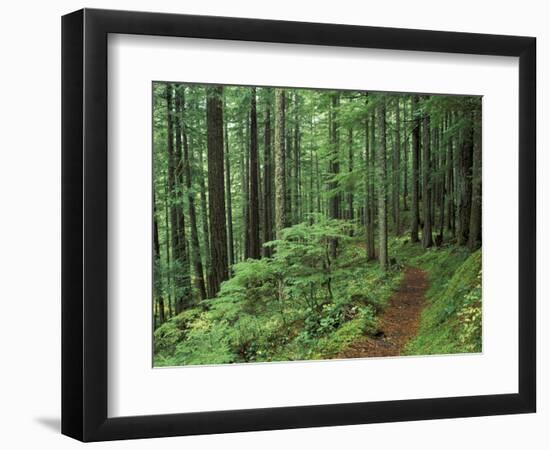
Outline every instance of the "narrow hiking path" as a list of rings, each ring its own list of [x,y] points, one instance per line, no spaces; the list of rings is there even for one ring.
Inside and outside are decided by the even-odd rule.
[[[425,305],[425,294],[429,286],[427,273],[419,268],[406,267],[404,277],[399,287],[390,299],[387,306],[380,316],[379,321],[379,332],[375,337],[365,336],[355,342],[345,350],[339,353],[335,358],[357,358],[391,356],[396,356],[400,355],[406,344],[417,333],[422,310]]]

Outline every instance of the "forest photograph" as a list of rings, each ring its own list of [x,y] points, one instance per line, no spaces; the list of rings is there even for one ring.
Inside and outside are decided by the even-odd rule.
[[[474,353],[482,352],[482,96],[218,85],[156,81],[152,83],[153,181],[152,229],[153,253],[153,367],[158,367]]]

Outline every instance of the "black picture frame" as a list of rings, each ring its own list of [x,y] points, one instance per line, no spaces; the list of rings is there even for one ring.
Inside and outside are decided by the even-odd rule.
[[[62,433],[83,441],[91,441],[341,425],[535,412],[536,404],[536,40],[532,37],[525,37],[265,20],[84,9],[62,17]],[[107,374],[107,197],[107,38],[109,33],[248,41],[488,55],[514,56],[519,58],[519,315],[519,392],[507,394],[286,407],[109,418],[107,414],[108,387]]]

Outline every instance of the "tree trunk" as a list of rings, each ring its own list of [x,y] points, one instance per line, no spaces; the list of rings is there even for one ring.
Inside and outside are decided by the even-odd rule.
[[[273,240],[272,229],[273,222],[272,211],[272,174],[271,151],[271,117],[269,101],[266,104],[264,115],[264,180],[263,178],[264,186],[264,211],[263,209],[264,216],[263,239],[264,243]],[[272,254],[271,247],[265,245],[262,249],[262,253],[264,257],[270,257]]]
[[[242,126],[237,126],[237,138],[241,152],[239,152],[240,157],[239,160],[240,176],[241,210],[241,238],[236,242],[239,242],[240,256],[240,260],[244,260],[247,258],[248,246],[248,236],[247,232],[248,220],[248,195],[247,166],[245,162],[247,144],[244,135]]]
[[[370,208],[371,224],[370,239],[372,248],[369,250],[373,260],[376,259],[376,246],[375,239],[376,233],[377,203],[376,181],[377,173],[376,165],[377,165],[376,118],[376,114],[374,110],[371,112],[370,121],[371,125],[369,138],[370,142],[370,162],[369,175],[370,173],[369,184]]]
[[[154,251],[154,262],[155,266],[154,275],[155,273],[154,282],[154,290],[158,303],[158,315],[160,324],[165,323],[165,308],[162,290],[162,272],[158,269],[161,263],[160,258],[160,246],[157,213],[155,196],[153,192],[153,217]]]
[[[316,190],[316,212],[320,215],[322,211],[321,198],[321,190],[320,171],[319,158],[318,151],[316,151],[315,154],[315,168]]]
[[[204,168],[204,154],[202,146],[199,146],[199,168],[200,166],[199,177],[200,198],[201,208],[201,218],[203,239],[204,251],[204,269],[205,275],[210,273],[211,262],[210,237],[210,228],[208,216],[208,201],[205,181],[206,175]],[[208,283],[206,283],[207,294],[207,298],[211,297],[208,291]]]
[[[251,239],[250,232],[250,115],[246,114],[246,121],[244,151],[244,170],[243,174],[244,178],[243,201],[243,230],[244,252],[244,258],[247,259],[251,257],[250,252]]]
[[[420,122],[418,110],[418,97],[413,95],[412,102],[412,111],[414,119],[413,122],[412,127],[412,217],[411,238],[411,242],[415,243],[419,242],[418,231],[419,233],[419,220],[420,216],[419,211],[419,178],[420,174],[419,170],[420,148]]]
[[[229,265],[232,266],[235,264],[234,235],[233,230],[233,213],[232,209],[231,174],[230,153],[229,146],[229,139],[227,125],[225,121],[224,126],[225,164],[225,193],[227,204],[227,219],[228,241],[228,251]]]
[[[308,204],[309,222],[313,224],[313,214],[315,209],[314,204],[314,154],[313,149],[314,145],[313,141],[314,131],[313,112],[310,115],[310,136],[312,136],[312,139],[310,139],[309,148],[309,200]]]
[[[394,231],[397,236],[399,236],[401,232],[400,227],[400,185],[401,181],[400,174],[400,120],[399,97],[395,97],[395,123],[394,140],[392,164],[392,176],[393,180],[392,193],[393,209]]]
[[[435,213],[437,208],[435,206],[437,202],[439,192],[438,191],[439,181],[437,174],[439,173],[437,165],[437,124],[432,125],[430,117],[430,136],[431,141],[430,146],[430,182],[431,194],[430,198],[431,204],[430,209],[432,222],[432,233],[436,227]]]
[[[276,235],[277,239],[281,239],[281,231],[286,225],[286,174],[285,147],[284,142],[285,138],[284,121],[284,90],[276,88],[275,91],[275,134],[274,138],[275,162],[275,221]]]
[[[185,91],[183,87],[180,92],[181,100],[181,104],[183,140],[183,169],[187,194],[190,226],[191,230],[191,250],[195,276],[195,285],[201,299],[207,298],[207,295],[199,241],[195,200],[195,195],[192,186],[191,168],[189,150],[189,142],[185,122],[186,107],[185,102]]]
[[[189,269],[189,262],[185,232],[185,225],[182,204],[182,199],[178,197],[182,187],[182,178],[180,165],[181,159],[181,123],[179,119],[179,96],[176,95],[174,108],[174,89],[171,84],[167,84],[166,94],[167,104],[167,126],[168,176],[168,185],[171,203],[170,207],[172,252],[173,260],[177,263],[173,278],[175,283],[176,293],[175,313],[178,314],[191,304],[192,298]]]
[[[472,188],[472,170],[473,148],[473,128],[471,123],[472,117],[466,117],[467,124],[463,136],[461,148],[459,152],[459,176],[458,223],[459,227],[457,235],[458,235],[458,245],[467,245],[469,238],[469,228],[471,212]]]
[[[249,226],[250,252],[249,257],[253,259],[260,259],[261,254],[260,241],[260,225],[259,202],[259,183],[258,179],[259,169],[257,131],[256,91],[256,89],[252,87],[250,109],[250,152],[249,179],[250,183],[249,188],[249,197],[250,201],[249,206],[250,211],[249,216]]]
[[[369,118],[365,118],[365,156],[366,174],[365,178],[366,192],[366,202],[365,209],[366,221],[367,258],[370,262],[375,259],[375,241],[374,218],[375,213],[374,208],[374,184],[373,180],[374,176],[373,166],[374,162],[373,160],[375,156],[374,152],[375,124],[374,115],[372,115],[371,125],[369,128]]]
[[[329,171],[332,179],[329,184],[330,195],[329,204],[329,216],[333,219],[340,219],[340,194],[336,192],[338,185],[337,181],[335,179],[340,172],[339,153],[339,126],[337,114],[337,109],[339,106],[339,94],[332,94],[331,103],[329,136],[330,134],[330,150]],[[333,238],[330,243],[330,253],[333,260],[336,259],[338,243],[337,239]]]
[[[172,305],[173,301],[173,283],[171,267],[171,262],[170,249],[172,248],[170,240],[171,232],[170,234],[169,213],[169,209],[168,204],[169,200],[168,187],[168,179],[167,174],[165,174],[164,191],[164,200],[165,232],[165,252],[166,266],[168,270],[166,272],[166,278],[168,310],[168,318],[172,317],[173,315]]]
[[[348,130],[348,172],[351,177],[354,167],[353,142],[353,129],[351,126]],[[347,198],[348,205],[347,206],[348,210],[347,215],[347,220],[354,221],[354,199],[353,192],[349,192]],[[353,228],[350,228],[350,236],[353,236]]]
[[[444,238],[445,212],[446,190],[446,166],[447,168],[446,159],[446,151],[442,149],[443,135],[443,127],[438,128],[438,153],[441,159],[440,163],[439,174],[439,209],[440,213],[439,220],[439,233],[437,239],[437,245],[442,245]]]
[[[287,96],[286,90],[283,95],[283,128],[285,147],[285,166],[286,208],[285,216],[286,222],[285,226],[290,226],[294,224],[293,211],[293,207],[295,180],[293,176],[293,147],[291,114],[292,106],[292,102],[289,95]]]
[[[172,263],[178,260],[178,248],[177,217],[174,198],[175,186],[175,162],[174,149],[173,98],[173,88],[171,84],[166,84],[166,91],[167,113],[167,163],[168,167],[167,182],[170,228],[170,236]],[[177,287],[173,276],[172,281],[174,284],[174,293]],[[175,300],[177,311],[177,306],[178,300]]]
[[[176,190],[175,195],[176,205],[175,205],[177,217],[178,227],[177,231],[178,235],[178,259],[181,266],[177,273],[178,283],[181,290],[181,300],[176,310],[177,314],[182,311],[193,303],[193,294],[191,286],[191,272],[190,251],[187,236],[187,230],[185,221],[184,206],[184,198],[183,194],[184,188],[183,161],[183,144],[182,121],[182,112],[181,101],[179,93],[181,89],[176,86],[175,93],[175,131],[176,135],[175,162],[175,172]]]
[[[294,141],[293,145],[294,163],[294,178],[295,176],[294,184],[295,188],[294,189],[294,223],[299,223],[301,220],[301,189],[300,144],[300,137],[299,108],[299,98],[297,93],[294,93]]]
[[[379,142],[377,156],[377,186],[378,208],[379,240],[379,261],[380,267],[385,271],[388,267],[387,226],[387,203],[386,188],[387,184],[386,179],[387,175],[386,160],[386,112],[385,97],[380,98],[380,104],[377,109],[378,131]]]
[[[453,140],[450,135],[447,138],[447,149],[446,168],[447,172],[446,181],[446,191],[447,189],[446,206],[447,212],[446,217],[447,229],[454,237],[455,233],[455,223],[454,214],[455,210],[454,199],[454,183]],[[452,114],[447,115],[448,130],[450,129],[452,122]]]
[[[209,294],[213,297],[218,293],[222,282],[228,278],[227,238],[226,227],[226,214],[224,190],[224,156],[223,133],[223,110],[222,105],[223,87],[209,87],[207,98],[207,129],[208,171],[209,213],[211,238],[211,269],[209,275]]]
[[[471,211],[469,229],[469,238],[468,245],[469,249],[473,251],[481,246],[482,232],[481,227],[482,219],[482,174],[481,170],[482,158],[481,127],[478,123],[481,111],[475,110],[473,114],[473,157],[472,180],[472,190]]]
[[[432,181],[431,166],[431,155],[430,150],[431,142],[430,119],[427,113],[424,113],[423,120],[423,156],[422,158],[423,162],[422,166],[423,190],[422,196],[423,206],[423,229],[422,244],[425,249],[433,245],[432,234],[432,192],[431,185]]]
[[[408,158],[410,142],[410,133],[409,129],[407,125],[407,120],[409,123],[412,121],[407,119],[407,102],[405,99],[403,110],[403,119],[405,123],[403,128],[405,133],[403,152],[403,210],[408,212],[408,201],[409,189],[408,182],[409,184],[408,171],[409,160]]]

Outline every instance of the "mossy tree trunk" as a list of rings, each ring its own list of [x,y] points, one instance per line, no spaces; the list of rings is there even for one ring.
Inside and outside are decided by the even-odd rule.
[[[209,216],[211,241],[211,267],[209,275],[209,293],[211,297],[215,296],[219,291],[221,283],[228,278],[227,234],[226,229],[226,210],[224,190],[224,156],[223,133],[223,110],[222,105],[223,87],[208,87],[207,104],[207,130],[208,171]]]

